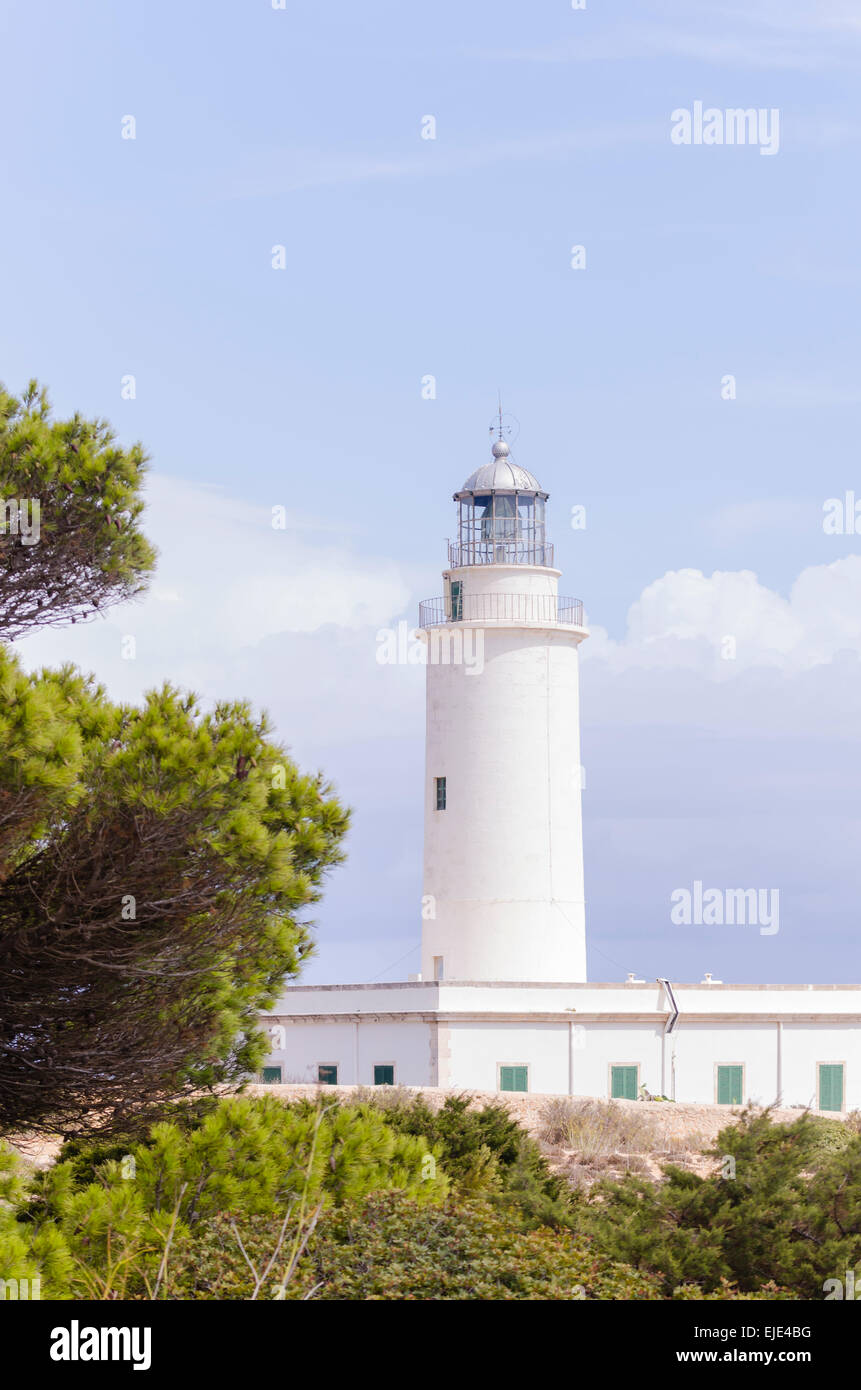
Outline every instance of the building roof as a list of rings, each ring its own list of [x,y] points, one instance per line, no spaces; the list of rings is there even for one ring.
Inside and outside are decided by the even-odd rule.
[[[496,440],[492,449],[492,461],[475,470],[467,479],[461,488],[460,493],[496,491],[523,491],[544,494],[538,479],[511,460],[509,447],[504,440]]]

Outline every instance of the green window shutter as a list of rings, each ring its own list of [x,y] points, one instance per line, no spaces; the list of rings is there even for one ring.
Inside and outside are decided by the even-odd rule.
[[[637,1078],[639,1069],[635,1066],[611,1066],[611,1098],[620,1098],[636,1100],[638,1096],[638,1087]]]
[[[452,621],[461,621],[463,609],[462,598],[462,581],[451,581],[451,615]]]
[[[528,1088],[528,1066],[500,1066],[500,1091],[527,1092]]]
[[[743,1067],[739,1065],[719,1065],[717,1071],[717,1104],[738,1105],[743,1103]]]
[[[383,1064],[385,1065],[374,1065],[374,1085],[394,1085],[394,1065]]]
[[[282,1079],[282,1070],[280,1066],[263,1067],[262,1078],[263,1084],[280,1084]]]
[[[338,1069],[337,1065],[320,1065],[318,1068],[318,1084],[325,1085],[338,1085]]]
[[[819,1110],[842,1111],[844,1098],[844,1069],[842,1064],[819,1064]]]

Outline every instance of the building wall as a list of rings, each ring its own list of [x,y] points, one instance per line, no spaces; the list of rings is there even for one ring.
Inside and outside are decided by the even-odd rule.
[[[319,1065],[338,1066],[338,1084],[373,1085],[375,1064],[395,1063],[395,1083],[414,1086],[430,1084],[432,1053],[431,1042],[436,1025],[423,1021],[383,1022],[363,1019],[361,1023],[329,1021],[309,1023],[272,1019],[265,1024],[273,1045],[265,1066],[280,1066],[282,1082],[317,1083]]]
[[[715,1103],[717,1064],[744,1066],[743,1098],[765,1105],[775,1101],[782,1081],[782,1104],[817,1107],[817,1064],[843,1062],[846,1109],[861,1108],[861,986],[807,986],[673,985],[679,1013],[673,1032],[665,1032],[673,1012],[661,983],[615,984],[424,981],[381,985],[299,986],[288,988],[274,1011],[260,1020],[274,1041],[267,1065],[281,1066],[283,1081],[317,1081],[317,1066],[336,1064],[340,1084],[372,1084],[374,1063],[395,1063],[395,1081],[405,1085],[497,1090],[499,1066],[528,1065],[530,1091],[608,1097],[611,1065],[637,1065],[640,1081],[653,1094],[667,1094],[682,1102]]]
[[[529,1089],[536,1092],[567,1094],[569,1081],[568,1044],[569,1027],[567,1023],[514,1023],[506,1025],[487,1021],[450,1024],[450,1068],[446,1084],[454,1088],[494,1091],[498,1089],[498,1069],[500,1065],[527,1065],[529,1069]]]
[[[662,1093],[661,1066],[661,1041],[664,1027],[657,1023],[630,1023],[617,1022],[582,1025],[575,1025],[574,1068],[573,1093],[605,1098],[610,1095],[610,1065],[637,1065],[639,1069],[639,1080],[652,1094]]]
[[[743,1066],[743,1100],[763,1104],[776,1102],[782,1082],[781,1104],[817,1107],[818,1064],[840,1062],[844,1065],[845,1109],[861,1109],[861,1017],[803,1022],[791,1016],[731,1021],[681,1019],[673,1033],[665,1034],[666,1016],[584,1018],[547,1011],[506,1015],[429,1010],[385,1015],[357,1012],[268,1015],[264,1021],[273,1043],[267,1066],[280,1066],[282,1081],[317,1082],[319,1065],[337,1065],[339,1083],[373,1085],[373,1064],[394,1064],[396,1084],[493,1091],[498,1088],[500,1066],[528,1066],[530,1092],[609,1097],[612,1065],[638,1066],[639,1081],[653,1094],[665,1094],[681,1102],[715,1103],[718,1064]]]
[[[861,1109],[861,1027],[819,1023],[786,1025],[783,1029],[784,1079],[784,1100],[786,1104],[817,1105],[816,1086],[817,1082],[816,1063],[844,1062],[846,1093],[845,1105],[848,1110]]]
[[[669,1046],[675,1078],[675,1098],[681,1101],[705,1101],[717,1103],[716,1069],[718,1065],[743,1065],[743,1100],[765,1105],[775,1103],[778,1093],[777,1050],[777,1026],[773,1023],[760,1023],[721,1025],[686,1023],[673,1034]],[[801,1082],[805,1060],[800,1054],[797,1060],[797,1073],[791,1078],[796,1084]],[[667,1078],[672,1085],[672,1072]]]

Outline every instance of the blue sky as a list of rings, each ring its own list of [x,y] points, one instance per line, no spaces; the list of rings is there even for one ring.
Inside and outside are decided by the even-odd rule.
[[[163,558],[151,598],[97,626],[29,638],[19,646],[28,663],[73,658],[126,698],[170,676],[205,694],[246,694],[268,708],[299,761],[326,769],[356,811],[348,865],[330,880],[308,980],[400,978],[416,967],[420,926],[423,699],[421,671],[376,665],[376,633],[439,591],[454,490],[484,458],[497,389],[521,428],[513,451],[547,488],[564,592],[584,598],[593,633],[583,659],[583,766],[590,975],[782,981],[858,979],[861,570],[858,536],[824,534],[823,502],[861,488],[858,246],[861,19],[852,3],[597,3],[364,3],[252,0],[230,3],[9,3],[0,13],[4,297],[0,325],[0,377],[13,389],[35,374],[50,386],[57,409],[109,416],[123,440],[143,439],[153,458],[149,528]],[[780,889],[780,932],[672,925],[669,894],[693,884]],[[780,150],[672,144],[670,113],[694,105],[779,109]],[[138,636],[137,660],[121,659],[121,635]],[[287,507],[287,530],[271,532],[271,506]],[[586,269],[570,269],[571,245],[586,246]],[[586,530],[568,525],[576,504],[586,506]],[[725,374],[736,378],[736,400],[720,398]],[[436,118],[436,140],[420,138],[424,116]],[[421,399],[424,375],[436,377],[436,399]],[[738,641],[734,661],[719,655],[725,635]],[[135,400],[121,398],[124,375],[135,375]],[[271,268],[274,245],[285,247],[285,270]],[[126,115],[135,116],[135,140],[120,138]]]

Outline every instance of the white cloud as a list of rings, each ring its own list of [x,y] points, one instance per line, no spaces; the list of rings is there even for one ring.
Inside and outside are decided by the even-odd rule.
[[[695,569],[671,571],[648,586],[629,610],[627,633],[622,641],[611,640],[603,629],[596,629],[584,649],[584,658],[608,663],[616,670],[633,667],[688,667],[724,680],[755,667],[776,667],[788,675],[831,663],[844,652],[861,656],[861,557],[849,555],[830,564],[808,567],[800,573],[786,598],[762,585],[752,571],[714,572],[710,577]],[[734,656],[728,660],[722,653],[727,638],[735,639]]]
[[[285,530],[273,530],[270,509],[155,473],[148,480],[145,531],[159,549],[158,569],[151,592],[139,602],[118,607],[98,622],[33,634],[17,646],[28,666],[70,660],[95,671],[117,698],[132,699],[167,678],[197,690],[209,698],[235,692],[235,672],[254,665],[254,651],[268,638],[290,639],[324,633],[327,646],[333,630],[348,635],[385,625],[402,612],[410,594],[409,584],[393,560],[361,557],[351,549],[347,535],[334,540],[331,525],[319,529],[313,521],[287,514]],[[123,659],[121,638],[133,635],[137,650],[133,660]],[[306,664],[303,677],[314,683],[313,662]],[[373,635],[366,642],[373,656]]]

